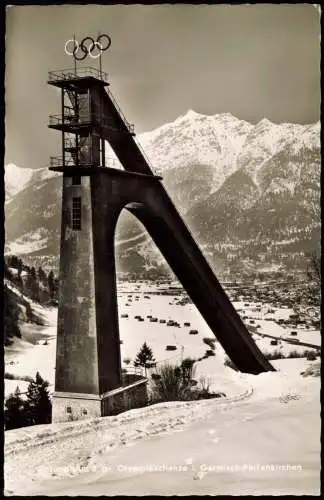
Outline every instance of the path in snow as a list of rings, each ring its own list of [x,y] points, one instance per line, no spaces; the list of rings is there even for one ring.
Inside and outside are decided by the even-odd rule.
[[[319,378],[299,377],[299,371],[306,365],[304,360],[279,360],[276,367],[284,367],[282,372],[275,372],[254,376],[245,375],[246,381],[252,383],[255,392],[250,398],[229,404],[224,402],[212,400],[199,403],[172,403],[140,410],[133,410],[117,417],[108,417],[91,422],[61,424],[7,432],[5,469],[7,494],[62,496],[60,495],[129,495],[250,494],[319,494],[320,478],[320,425]],[[301,467],[301,470],[245,470],[249,465],[255,467],[263,465]],[[172,467],[187,467],[187,470],[154,472],[148,470],[149,466]],[[53,467],[56,475],[52,477],[41,472],[42,467]],[[43,443],[36,444],[35,435],[43,432]],[[76,464],[85,468],[81,474],[72,470]],[[35,441],[36,449],[28,449],[27,444],[29,437],[31,442]],[[218,467],[229,466],[238,470],[214,470]],[[61,429],[56,438],[50,436],[51,428],[56,432]],[[18,474],[23,468],[25,473],[22,477]],[[203,474],[209,466],[215,468]]]

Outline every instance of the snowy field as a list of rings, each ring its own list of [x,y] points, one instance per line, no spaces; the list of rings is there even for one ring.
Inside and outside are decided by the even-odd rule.
[[[119,281],[118,292],[119,322],[123,368],[133,369],[132,362],[145,340],[151,348],[158,365],[166,361],[179,363],[185,357],[201,358],[209,348],[203,341],[204,337],[215,338],[212,332],[193,304],[189,303],[179,305],[184,302],[182,292],[173,291],[174,295],[161,295],[169,292],[168,286],[145,283],[136,284]],[[21,323],[22,339],[16,339],[13,345],[5,349],[5,372],[20,377],[28,376],[35,377],[37,370],[50,384],[50,391],[54,391],[57,308],[45,308],[30,301],[33,309],[43,319],[45,326]],[[320,330],[282,327],[274,321],[281,319],[286,319],[293,313],[293,309],[281,308],[271,309],[269,305],[263,305],[241,301],[232,303],[248,326],[253,322],[253,327],[258,326],[257,333],[253,334],[253,338],[262,352],[267,353],[280,350],[286,357],[291,351],[304,352],[308,347],[289,344],[283,341],[278,345],[272,347],[270,338],[260,336],[260,334],[269,334],[279,338],[297,339],[320,346]],[[21,380],[9,380],[5,379],[5,395],[8,396],[18,385],[23,393],[26,389],[26,382]],[[197,369],[200,374],[209,377],[213,383],[216,377],[212,370],[206,368],[210,363],[204,364],[198,363]],[[216,341],[215,356],[211,358],[211,366],[216,357],[221,366],[226,356],[222,347]],[[178,322],[180,327],[166,326],[169,319]],[[296,337],[290,337],[290,330],[298,331]],[[166,351],[166,345],[172,345],[176,350]],[[198,334],[191,335],[189,330],[197,330]],[[123,362],[127,358],[132,360],[128,365]],[[140,321],[134,316],[141,316],[145,321]],[[149,316],[153,316],[157,321],[151,322]],[[166,323],[159,323],[162,319]],[[190,326],[183,325],[190,322]],[[269,309],[274,312],[268,313]]]
[[[300,371],[318,362],[308,362],[304,359],[273,361],[278,371],[255,376],[237,373],[214,362],[217,374],[227,380],[227,389],[236,388],[236,395],[223,400],[163,403],[146,408],[131,410],[117,416],[58,424],[35,426],[5,432],[5,494],[10,495],[46,495],[50,496],[75,495],[153,495],[226,494],[319,495],[320,487],[320,377],[300,377]],[[201,363],[209,363],[214,360],[206,360]]]
[[[277,370],[255,376],[236,372],[224,365],[225,353],[216,341],[215,355],[196,364],[195,379],[205,375],[213,390],[224,391],[226,398],[189,402],[162,403],[141,409],[134,409],[117,416],[73,422],[28,427],[5,432],[5,486],[7,495],[123,495],[258,494],[306,494],[319,495],[320,471],[320,377],[300,375],[308,368],[319,366],[319,361],[308,361],[304,358],[271,361]],[[166,288],[143,283],[136,285],[123,282],[118,287],[122,360],[130,357],[132,361],[145,340],[151,347],[158,363],[168,360],[175,363],[188,356],[201,357],[208,348],[202,338],[214,336],[194,306],[184,300],[180,293],[157,295],[166,292]],[[35,376],[37,371],[50,382],[53,391],[55,359],[57,308],[45,308],[32,303],[32,307],[44,320],[45,326],[22,324],[22,337],[5,351],[5,371],[16,376]],[[251,319],[259,332],[280,337],[289,337],[290,328],[277,325],[276,320],[288,318],[294,311],[283,308],[267,314],[270,306],[235,302],[235,306],[248,326]],[[285,353],[306,348],[285,343],[275,346],[270,345],[270,339],[253,334],[259,346],[265,353],[282,348]],[[320,346],[320,331],[295,327],[299,338]],[[28,382],[20,380],[5,380],[6,396],[18,386],[25,392]],[[167,326],[167,320],[177,321],[181,327]],[[166,345],[177,346],[175,351],[167,352]],[[199,331],[195,336],[188,333],[193,329]],[[148,316],[159,319],[152,323]],[[140,321],[134,316],[141,316],[145,321]]]

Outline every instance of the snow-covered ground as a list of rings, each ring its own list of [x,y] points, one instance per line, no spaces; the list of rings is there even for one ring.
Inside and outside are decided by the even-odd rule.
[[[304,359],[274,361],[277,371],[256,376],[236,373],[225,366],[219,376],[227,378],[228,391],[237,384],[237,394],[227,399],[164,403],[141,409],[135,409],[116,416],[76,422],[37,426],[5,432],[5,491],[7,495],[85,495],[89,496],[122,494],[126,495],[253,494],[304,494],[319,495],[320,481],[320,404],[319,400],[320,382],[319,377],[302,377],[299,372],[317,362],[308,362]]]
[[[319,365],[319,361],[308,361],[304,358],[271,361],[277,370],[255,376],[236,372],[224,365],[225,353],[216,341],[215,355],[196,364],[195,378],[205,377],[212,390],[224,392],[227,397],[201,401],[164,403],[126,412],[117,416],[73,422],[28,427],[5,432],[5,486],[7,495],[124,495],[255,494],[319,494],[320,472],[320,377],[300,376],[308,368]],[[201,357],[208,348],[202,341],[203,337],[213,337],[211,331],[192,304],[179,305],[183,297],[178,294],[156,295],[167,291],[165,285],[122,283],[118,286],[122,359],[134,357],[145,340],[152,348],[157,361],[177,362],[186,356]],[[49,382],[53,391],[55,358],[57,310],[31,303],[34,310],[44,320],[45,326],[22,324],[22,337],[5,351],[6,372],[20,376],[34,376],[37,370]],[[252,317],[259,326],[258,331],[276,336],[288,336],[289,330],[276,324],[275,320],[288,318],[294,311],[282,308],[268,315],[269,306],[261,306],[260,312],[256,304],[233,303],[248,324]],[[272,347],[269,338],[263,338],[255,334],[254,338],[263,351],[281,348],[288,352],[302,348],[283,343]],[[320,345],[320,331],[298,328],[298,337]],[[18,386],[25,392],[28,382],[20,380],[5,380],[6,396]],[[169,327],[159,319],[179,321],[180,327]],[[176,345],[177,351],[165,351],[168,344]],[[149,322],[149,315],[158,318],[158,322]],[[198,335],[189,335],[191,328],[199,331]],[[144,321],[135,320],[136,315],[142,316]]]
[[[128,369],[145,340],[152,349],[158,365],[166,361],[179,363],[185,357],[201,358],[209,347],[203,341],[204,337],[215,338],[210,329],[193,304],[179,305],[183,297],[174,290],[171,296],[169,286],[164,284],[119,282],[118,289],[119,319],[121,344],[121,359],[131,358],[131,363],[127,366],[123,361],[123,367]],[[57,308],[45,308],[29,300],[36,314],[43,319],[45,326],[39,326],[25,323],[21,324],[22,339],[16,339],[13,345],[5,349],[5,371],[16,376],[28,376],[35,377],[37,370],[50,384],[50,391],[54,390]],[[280,326],[274,320],[287,319],[294,312],[292,309],[280,308],[271,309],[270,305],[262,305],[241,301],[232,303],[241,316],[246,316],[245,324],[249,325],[251,320],[254,321],[253,326],[259,325],[258,334],[253,334],[254,340],[264,353],[279,349],[286,357],[291,351],[304,352],[307,347],[289,344],[283,341],[278,346],[272,346],[270,337],[262,338],[259,334],[270,334],[277,337],[295,338],[321,346],[320,330],[297,328],[292,328],[298,333],[297,337],[290,337],[291,328]],[[197,363],[197,373],[210,379],[211,385],[216,380],[217,389],[222,390],[214,370],[215,359],[218,366],[222,366],[226,355],[222,347],[216,341],[215,348],[215,356],[203,363]],[[7,397],[18,385],[23,393],[26,389],[26,383],[20,380],[5,380],[5,393]],[[166,326],[169,319],[179,322],[180,327]],[[167,344],[177,347],[175,351],[166,351]],[[158,322],[151,322],[147,316],[158,318]],[[199,330],[197,335],[190,334],[190,330]],[[142,316],[145,321],[140,321],[134,316]],[[159,323],[162,318],[166,323]],[[46,338],[47,345],[43,345]],[[190,326],[183,325],[189,322]],[[274,312],[268,313],[269,309]],[[127,313],[127,318],[123,317]]]

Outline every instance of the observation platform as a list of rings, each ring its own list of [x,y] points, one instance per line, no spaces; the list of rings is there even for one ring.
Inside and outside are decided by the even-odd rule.
[[[108,79],[108,74],[95,68],[89,67],[79,67],[75,68],[71,68],[67,69],[50,71],[48,74],[48,78],[47,83],[54,86],[61,88],[65,88],[73,91],[74,90],[79,89],[83,87],[88,88],[91,83],[96,85],[100,85],[104,87],[109,86]]]
[[[69,113],[64,115],[49,115],[49,122],[48,126],[49,128],[72,133],[80,133],[84,128],[85,132],[94,127],[103,131],[106,129],[110,129],[111,131],[122,132],[126,132],[121,129],[112,126],[111,121],[103,116],[95,115],[78,117]],[[128,131],[132,136],[136,136],[135,135],[134,125],[129,123],[125,118],[124,123]]]
[[[108,131],[120,133],[126,132],[135,137],[134,125],[128,122],[116,100],[107,87],[109,86],[107,73],[92,67],[77,67],[67,69],[51,71],[48,74],[48,79],[47,83],[62,89],[62,91],[73,92],[80,94],[86,93],[88,89],[94,87],[103,89],[105,87],[105,99],[109,98],[112,104],[112,112],[117,120],[118,127],[113,127],[111,118],[105,117],[104,113],[100,116],[92,115],[84,116],[76,116],[73,112],[73,108],[69,109],[65,106],[62,114],[58,115],[50,115],[48,128],[55,129],[63,132],[87,134],[92,127],[99,128],[103,135],[107,135]]]

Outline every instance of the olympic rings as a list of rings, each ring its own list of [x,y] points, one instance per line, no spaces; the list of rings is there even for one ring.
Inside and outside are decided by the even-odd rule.
[[[95,59],[101,56],[102,52],[106,51],[110,47],[111,43],[111,38],[106,34],[102,34],[98,36],[96,41],[91,37],[85,37],[80,43],[74,39],[67,40],[65,44],[64,49],[66,54],[71,56],[72,55],[76,60],[81,61],[85,59],[88,55]],[[68,52],[68,44],[73,43],[73,50]],[[82,56],[77,55],[79,48],[83,54]],[[93,56],[94,49],[98,49],[98,53]],[[102,39],[106,39],[106,44],[101,41]]]

